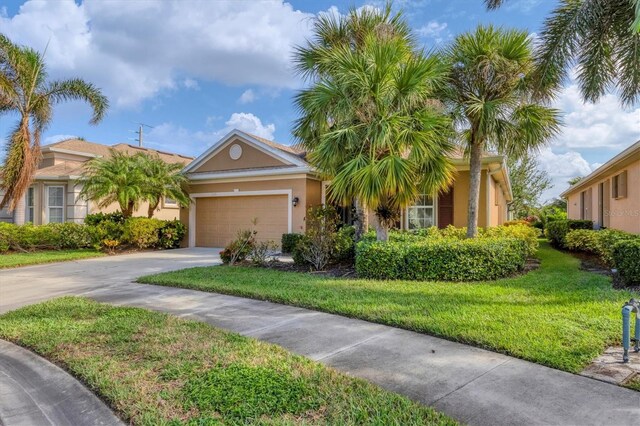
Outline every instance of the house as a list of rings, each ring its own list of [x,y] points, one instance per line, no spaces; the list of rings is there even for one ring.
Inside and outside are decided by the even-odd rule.
[[[254,227],[258,231],[256,239],[279,241],[284,233],[302,233],[305,229],[305,215],[308,207],[325,203],[327,184],[305,159],[305,152],[295,147],[283,145],[234,129],[188,165],[185,170],[190,181],[189,191],[192,202],[189,209],[181,210],[181,219],[189,225],[188,246],[223,247],[235,237],[238,230]],[[448,225],[466,226],[469,184],[469,166],[461,152],[451,159],[457,170],[455,181],[449,191],[436,197],[429,194],[420,197],[417,204],[406,209],[399,224],[403,230],[434,226],[444,227]],[[479,220],[480,226],[496,226],[507,220],[507,207],[512,198],[509,179],[504,156],[486,155],[483,159]]]
[[[580,219],[593,220],[595,228],[613,228],[633,233],[640,234],[640,140],[629,147],[598,168],[562,193],[561,196],[567,200],[567,213],[569,219]]]
[[[43,146],[42,158],[38,166],[33,183],[25,195],[24,199],[11,214],[6,209],[0,210],[0,221],[11,222],[18,224],[28,223],[43,224],[55,222],[73,222],[82,223],[87,213],[104,212],[112,212],[118,210],[117,203],[104,208],[98,208],[95,203],[87,201],[79,197],[81,186],[76,183],[81,174],[85,162],[97,157],[109,157],[112,148],[132,155],[140,152],[152,155],[157,155],[166,162],[189,164],[193,158],[126,144],[120,144],[109,146],[77,139],[70,139]],[[155,216],[161,219],[175,219],[179,217],[179,207],[173,200],[163,200]],[[142,202],[134,216],[146,216],[148,204]]]

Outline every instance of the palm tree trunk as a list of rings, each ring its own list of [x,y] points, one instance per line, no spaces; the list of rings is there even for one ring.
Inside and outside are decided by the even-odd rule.
[[[121,206],[121,208],[124,219],[128,219],[128,218],[132,217],[134,208],[134,202],[130,201],[125,207]]]
[[[480,192],[482,163],[482,142],[474,139],[472,135],[470,154],[470,184],[468,206],[468,212],[467,235],[468,238],[473,238],[477,236],[478,228],[478,219]]]
[[[361,201],[356,198],[354,201],[354,204],[356,212],[356,220],[354,221],[355,233],[354,237],[356,242],[360,241],[366,231],[366,212],[363,205],[362,205]]]
[[[381,224],[379,220],[376,227],[376,233],[377,241],[388,241],[388,230],[386,226]]]
[[[159,200],[152,204],[151,201],[148,208],[148,218],[152,218],[156,209],[159,204]]]

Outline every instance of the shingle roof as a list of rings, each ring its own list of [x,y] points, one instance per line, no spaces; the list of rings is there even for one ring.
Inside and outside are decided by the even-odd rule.
[[[81,174],[84,164],[85,163],[67,162],[58,164],[42,168],[36,170],[35,175],[36,178],[52,177],[67,176],[76,176]]]
[[[92,142],[85,141],[80,139],[69,139],[43,146],[43,148],[56,148],[96,155],[106,157],[110,156],[110,150],[113,149],[131,154],[139,153],[156,154],[162,159],[168,163],[181,163],[186,165],[192,161],[193,157],[184,156],[179,154],[156,150],[149,148],[136,146],[122,143],[110,146]]]
[[[278,149],[284,152],[295,155],[301,158],[304,158],[306,154],[306,151],[296,146],[286,145],[278,143],[247,132],[241,131],[241,132],[246,134],[273,148]]]

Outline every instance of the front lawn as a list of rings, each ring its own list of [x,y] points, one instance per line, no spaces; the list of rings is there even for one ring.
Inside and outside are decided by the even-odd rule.
[[[138,282],[188,288],[249,297],[310,308],[404,328],[486,348],[570,372],[579,372],[607,346],[620,341],[621,329],[621,306],[633,296],[631,292],[613,290],[608,277],[580,270],[578,260],[567,254],[554,250],[544,241],[538,253],[541,263],[540,268],[525,275],[495,281],[470,283],[358,280],[328,278],[310,274],[287,272],[256,268],[219,266],[194,268],[143,277]]]
[[[354,379],[276,346],[251,339],[197,322],[136,308],[115,307],[76,297],[66,297],[23,308],[0,316],[0,337],[26,347],[62,366],[84,382],[108,403],[115,412],[129,423],[146,425],[169,424],[335,424],[456,425],[454,421],[406,398],[383,390],[360,379]]]
[[[70,249],[68,250],[52,250],[28,252],[16,252],[0,254],[0,269],[54,262],[76,260],[104,256],[104,253],[90,249]]]

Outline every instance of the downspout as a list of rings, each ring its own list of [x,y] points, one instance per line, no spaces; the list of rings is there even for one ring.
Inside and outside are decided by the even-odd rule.
[[[491,181],[492,173],[488,167],[485,175],[487,176],[486,181],[486,228],[489,228],[491,225]]]

